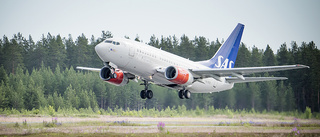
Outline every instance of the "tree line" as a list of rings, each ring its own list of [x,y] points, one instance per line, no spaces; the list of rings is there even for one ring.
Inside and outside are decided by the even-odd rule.
[[[38,41],[33,41],[32,37],[25,38],[21,33],[16,34],[10,39],[4,35],[0,42],[0,79],[1,83],[0,88],[0,109],[17,109],[17,110],[38,108],[52,106],[57,110],[60,108],[73,108],[78,109],[85,108],[89,108],[93,110],[123,108],[121,109],[139,110],[143,108],[154,108],[160,110],[170,107],[175,107],[184,105],[188,109],[194,110],[198,107],[207,110],[211,107],[218,108],[226,108],[237,110],[278,111],[305,111],[305,107],[310,107],[312,111],[319,112],[320,66],[320,53],[312,40],[310,43],[303,42],[299,46],[295,41],[291,42],[289,47],[284,42],[275,53],[268,44],[265,49],[259,49],[255,46],[249,47],[242,43],[240,45],[235,67],[249,67],[283,65],[294,64],[302,64],[310,66],[310,69],[303,69],[278,72],[256,74],[250,76],[279,76],[290,78],[284,81],[273,81],[250,83],[235,84],[234,88],[230,90],[216,93],[192,94],[192,99],[188,100],[180,100],[177,95],[176,91],[152,85],[150,88],[154,91],[154,98],[150,100],[142,100],[139,95],[139,91],[144,87],[133,81],[123,87],[116,87],[108,84],[99,79],[98,73],[74,70],[74,66],[81,66],[102,67],[103,63],[96,54],[93,47],[107,38],[113,37],[111,32],[107,31],[103,31],[101,37],[97,38],[93,36],[89,39],[83,34],[74,40],[70,34],[67,38],[63,38],[59,35],[53,36],[49,33]],[[147,44],[195,61],[210,59],[224,42],[218,40],[212,41],[202,36],[191,39],[187,36],[183,35],[179,38],[172,36],[157,38],[153,34]],[[140,41],[138,35],[135,40]]]

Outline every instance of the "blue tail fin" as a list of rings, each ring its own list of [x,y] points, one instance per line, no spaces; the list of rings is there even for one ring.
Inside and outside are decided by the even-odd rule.
[[[237,55],[241,39],[244,28],[244,25],[239,23],[228,38],[219,49],[216,53],[210,60],[198,62],[201,64],[211,68],[234,68],[234,64],[236,60]]]

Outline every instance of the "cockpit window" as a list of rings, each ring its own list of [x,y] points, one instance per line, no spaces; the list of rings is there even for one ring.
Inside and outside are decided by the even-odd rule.
[[[111,43],[115,45],[120,45],[120,43],[115,41],[106,40],[105,43]]]

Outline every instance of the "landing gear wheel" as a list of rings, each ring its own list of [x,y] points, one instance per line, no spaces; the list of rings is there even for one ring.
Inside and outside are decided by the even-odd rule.
[[[184,91],[184,96],[186,99],[190,99],[191,95],[191,92],[187,90]]]
[[[184,99],[184,90],[180,90],[178,93],[180,99]]]
[[[147,98],[150,99],[153,97],[153,92],[151,90],[147,90],[146,95]]]
[[[146,99],[147,95],[147,94],[146,90],[142,90],[140,93],[140,97],[143,99]]]

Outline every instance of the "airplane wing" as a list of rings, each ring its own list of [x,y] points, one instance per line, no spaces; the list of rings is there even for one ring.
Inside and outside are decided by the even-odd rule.
[[[285,80],[289,78],[284,77],[245,77],[244,76],[245,80],[235,77],[227,77],[226,80],[227,81],[230,83],[238,83],[253,82],[263,81],[276,80]]]
[[[82,67],[76,67],[76,69],[87,70],[96,72],[100,72],[101,68],[96,68]]]
[[[76,67],[76,69],[87,70],[96,72],[100,72],[101,70],[101,68],[97,68],[83,67]],[[127,72],[125,70],[124,73],[128,78],[129,79],[135,79],[135,75]]]
[[[242,76],[245,75],[247,75],[255,73],[267,72],[278,71],[296,69],[305,68],[309,68],[309,66],[301,65],[297,64],[299,65],[293,65],[275,66],[256,67],[251,67],[235,68],[219,69],[221,68],[205,69],[189,69],[191,72],[197,76],[204,78],[209,77],[218,78],[223,77],[234,76],[242,80],[248,79]],[[231,80],[229,81],[237,81],[235,80],[229,79]],[[252,78],[251,80],[253,80]]]

